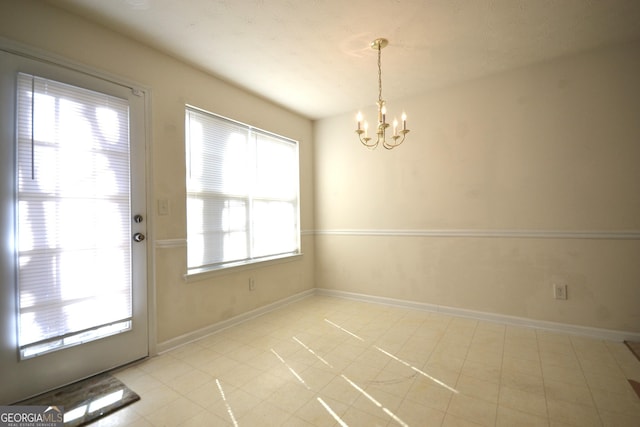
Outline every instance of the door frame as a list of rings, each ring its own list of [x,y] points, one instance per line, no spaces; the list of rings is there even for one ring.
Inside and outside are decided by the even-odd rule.
[[[150,87],[120,76],[114,75],[71,60],[0,36],[0,50],[13,55],[64,69],[131,89],[135,95],[139,93],[144,96],[143,129],[143,141],[139,142],[143,145],[145,170],[145,186],[144,190],[146,214],[146,240],[147,244],[146,257],[146,286],[147,338],[148,357],[152,356],[157,354],[157,320],[155,282],[155,237],[154,216],[155,218],[153,187],[153,157],[151,131],[151,98],[152,92]],[[4,402],[0,401],[0,405],[16,402]]]

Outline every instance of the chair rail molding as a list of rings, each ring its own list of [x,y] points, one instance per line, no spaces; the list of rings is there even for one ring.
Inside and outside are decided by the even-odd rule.
[[[396,236],[413,237],[478,238],[517,238],[540,239],[585,239],[608,240],[640,240],[640,230],[546,230],[524,229],[402,229],[321,229],[315,231],[315,235],[356,236],[387,236],[392,237]]]

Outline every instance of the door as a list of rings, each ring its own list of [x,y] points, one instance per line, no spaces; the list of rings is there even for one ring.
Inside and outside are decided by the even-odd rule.
[[[0,205],[0,238],[2,245],[0,256],[0,379],[0,404],[8,404],[145,357],[148,353],[145,157],[145,93],[101,78],[0,50]]]

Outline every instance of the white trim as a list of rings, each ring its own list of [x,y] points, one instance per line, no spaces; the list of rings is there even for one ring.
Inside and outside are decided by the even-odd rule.
[[[145,102],[145,140],[146,156],[145,161],[146,177],[146,212],[147,222],[146,233],[149,241],[153,242],[155,235],[155,223],[156,219],[152,213],[154,208],[153,185],[155,174],[153,158],[154,158],[154,151],[152,127],[152,97],[153,93],[150,89],[146,91]],[[148,329],[148,356],[155,355],[157,351],[156,347],[157,327],[157,310],[156,279],[157,275],[156,262],[156,252],[147,244],[147,307]]]
[[[316,295],[335,297],[363,302],[381,304],[410,309],[433,312],[478,320],[550,331],[612,341],[640,341],[640,333],[605,329],[546,321],[465,309],[391,298],[320,288],[316,288]]]
[[[243,271],[255,269],[299,260],[303,257],[303,253],[298,253],[294,254],[289,254],[281,256],[239,263],[235,265],[229,265],[211,269],[204,269],[200,271],[188,273],[188,272],[183,275],[183,279],[188,283],[200,281],[215,277],[236,273]]]
[[[173,239],[161,239],[155,241],[155,248],[162,249],[168,248],[172,248],[187,247],[187,238],[175,238]],[[304,230],[300,233],[304,236],[309,235],[313,235],[316,233],[312,230]]]
[[[448,237],[491,238],[525,238],[548,239],[579,239],[634,240],[640,239],[640,230],[622,230],[618,231],[594,230],[543,230],[489,229],[425,229],[413,230],[391,229],[328,229],[315,231],[315,235],[360,236],[380,236],[429,237]]]
[[[210,335],[240,324],[295,302],[312,296],[316,293],[316,289],[309,289],[261,307],[194,331],[157,344],[157,350],[159,355],[175,348],[198,340]]]
[[[156,240],[155,243],[155,248],[159,249],[174,248],[186,247],[187,245],[187,240],[185,239],[164,239],[160,240]]]

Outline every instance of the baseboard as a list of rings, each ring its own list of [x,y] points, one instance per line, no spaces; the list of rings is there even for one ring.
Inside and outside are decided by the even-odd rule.
[[[239,315],[194,331],[157,344],[157,354],[162,354],[175,348],[198,340],[207,336],[237,325],[295,302],[314,295],[333,297],[423,311],[434,312],[454,316],[543,330],[619,342],[628,341],[640,341],[640,333],[612,330],[531,319],[526,318],[464,309],[433,304],[335,290],[320,288],[313,288]]]
[[[317,288],[314,293],[317,295],[334,297],[411,309],[433,312],[454,316],[524,327],[593,338],[619,342],[626,341],[640,341],[640,333],[605,329],[553,322],[499,314],[464,309],[405,300],[327,289]]]
[[[225,320],[171,339],[157,344],[156,349],[158,354],[162,354],[175,348],[195,341],[228,328],[235,326],[247,321],[295,302],[314,295],[316,290],[310,289],[294,295],[293,295],[261,307]]]

